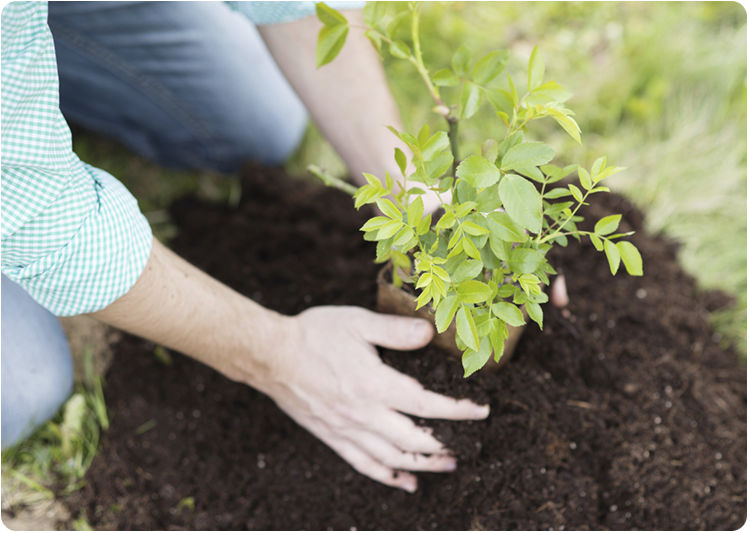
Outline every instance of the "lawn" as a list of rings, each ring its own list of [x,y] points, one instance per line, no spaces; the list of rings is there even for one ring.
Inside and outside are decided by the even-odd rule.
[[[648,231],[665,235],[681,243],[679,255],[682,266],[697,278],[702,289],[720,289],[733,297],[734,304],[711,315],[724,345],[735,345],[742,366],[746,360],[747,324],[747,109],[747,47],[746,14],[741,4],[727,2],[691,3],[530,3],[459,2],[430,4],[424,10],[422,25],[425,62],[432,72],[448,65],[451,52],[465,41],[477,57],[494,49],[511,49],[510,71],[520,72],[537,43],[546,61],[548,74],[575,95],[565,104],[574,111],[583,133],[581,147],[557,127],[536,124],[528,133],[556,147],[560,164],[574,161],[589,165],[604,153],[612,164],[629,168],[608,184],[644,209]],[[26,501],[51,496],[44,486],[76,487],[99,435],[89,424],[75,422],[88,409],[88,419],[107,423],[90,382],[78,401],[56,420],[43,427],[24,446],[3,453],[3,486],[26,486]],[[167,240],[175,233],[165,210],[174,198],[193,191],[220,202],[235,203],[241,193],[234,179],[199,171],[184,172],[161,169],[116,144],[75,129],[74,149],[84,161],[107,170],[120,179],[138,198],[158,237]],[[443,127],[438,116],[430,113],[425,90],[406,62],[386,57],[385,68],[407,129],[412,130],[428,120],[433,127]],[[346,168],[312,125],[300,148],[285,166],[290,173],[302,175],[308,163],[320,164],[336,175],[346,175]],[[462,146],[476,146],[484,139],[467,128],[491,132],[497,122],[488,103],[461,131]]]

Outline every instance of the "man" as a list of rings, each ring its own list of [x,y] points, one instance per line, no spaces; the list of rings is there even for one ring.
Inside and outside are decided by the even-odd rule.
[[[192,356],[228,376],[268,394],[289,415],[331,447],[360,472],[382,483],[413,492],[418,484],[411,471],[452,471],[456,460],[426,429],[416,427],[404,413],[427,418],[484,419],[490,408],[433,394],[381,362],[373,345],[408,351],[425,345],[434,333],[426,321],[381,315],[359,308],[318,307],[291,318],[265,309],[194,268],[155,240],[133,197],[113,177],[80,161],[72,152],[70,132],[60,110],[73,121],[114,138],[165,165],[234,171],[245,158],[279,164],[301,138],[308,111],[360,182],[364,171],[399,172],[392,157],[395,141],[383,124],[402,128],[379,61],[366,38],[354,32],[337,61],[317,71],[313,55],[319,26],[312,2],[198,3],[63,2],[49,4],[49,26],[45,3],[10,3],[2,12],[2,208],[2,445],[9,446],[53,414],[70,392],[72,377],[63,335],[53,315],[90,314],[101,321]],[[345,12],[352,22],[362,24],[360,12]]]

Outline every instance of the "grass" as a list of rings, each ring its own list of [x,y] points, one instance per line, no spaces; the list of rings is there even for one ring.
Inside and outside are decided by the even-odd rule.
[[[733,2],[692,3],[625,3],[571,2],[567,3],[453,2],[426,5],[422,22],[425,62],[433,71],[448,65],[451,52],[465,41],[477,56],[502,47],[513,51],[509,71],[521,73],[534,45],[538,44],[545,58],[548,74],[575,95],[568,103],[583,131],[583,148],[555,127],[535,127],[527,133],[556,147],[560,163],[581,162],[588,165],[605,153],[611,163],[629,168],[608,184],[645,210],[647,231],[663,234],[682,243],[679,258],[683,267],[697,278],[701,289],[722,289],[735,298],[737,304],[713,314],[712,319],[725,344],[734,344],[744,363],[747,349],[747,107],[746,94],[747,34],[745,9]],[[64,494],[78,487],[98,445],[99,426],[106,426],[106,408],[94,382],[81,385],[60,416],[39,429],[28,441],[2,454],[3,486],[13,487],[18,503]],[[238,201],[237,181],[205,172],[181,172],[162,169],[114,143],[74,129],[74,149],[83,160],[115,175],[133,192],[159,238],[166,241],[176,232],[165,211],[173,199],[190,192],[221,203]],[[428,121],[433,128],[443,127],[438,116],[430,113],[423,87],[406,62],[386,57],[385,67],[407,129],[415,130]],[[302,175],[308,163],[320,164],[339,177],[346,174],[346,167],[314,126],[310,126],[304,141],[285,167],[293,175]],[[462,156],[470,155],[484,138],[500,134],[499,123],[487,105],[461,131]],[[83,516],[78,529],[88,526]]]

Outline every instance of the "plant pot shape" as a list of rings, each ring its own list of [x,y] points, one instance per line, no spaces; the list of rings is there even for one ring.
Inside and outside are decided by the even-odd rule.
[[[377,276],[377,297],[376,308],[378,312],[420,318],[430,321],[434,325],[436,316],[425,307],[415,310],[415,295],[393,285],[388,279],[390,275],[390,265],[385,265],[379,272]],[[509,336],[505,341],[504,354],[498,363],[492,357],[481,370],[487,372],[496,372],[509,362],[512,356],[515,348],[523,333],[526,326],[516,327],[508,325]],[[430,344],[446,352],[460,361],[463,354],[458,348],[455,341],[456,331],[455,319],[445,332],[434,335]],[[524,306],[523,310],[524,318],[529,319]]]

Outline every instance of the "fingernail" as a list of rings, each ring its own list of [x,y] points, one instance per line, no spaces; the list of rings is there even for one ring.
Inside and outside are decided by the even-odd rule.
[[[446,465],[445,470],[447,472],[451,472],[456,470],[457,466],[457,464],[455,460]]]
[[[414,322],[412,333],[413,339],[415,343],[420,343],[427,342],[431,338],[432,334],[432,327],[428,323],[423,320],[419,320]]]
[[[406,491],[410,493],[414,493],[416,490],[416,484],[412,482],[405,482],[401,484],[401,488]]]
[[[485,419],[489,415],[490,409],[489,405],[485,405],[485,406],[478,407],[474,410],[473,414],[473,418],[478,419]]]

